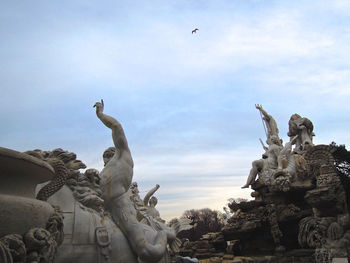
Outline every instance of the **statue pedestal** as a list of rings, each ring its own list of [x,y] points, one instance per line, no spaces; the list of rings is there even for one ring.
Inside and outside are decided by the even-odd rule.
[[[15,151],[6,148],[0,147],[0,233],[0,237],[10,234],[23,234],[33,227],[40,227],[45,228],[46,223],[51,215],[54,211],[53,207],[48,203],[35,199],[35,188],[37,184],[46,182],[52,179],[54,175],[53,168],[45,162],[29,155]]]

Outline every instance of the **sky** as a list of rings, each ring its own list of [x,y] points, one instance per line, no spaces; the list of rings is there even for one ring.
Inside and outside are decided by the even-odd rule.
[[[239,188],[245,183],[253,160],[259,159],[263,151],[258,138],[265,139],[264,129],[255,104],[262,104],[265,110],[275,118],[280,130],[280,137],[287,142],[288,120],[296,112],[314,123],[314,144],[328,144],[334,141],[339,144],[350,145],[350,2],[342,0],[317,1],[231,0],[183,0],[95,1],[87,0],[65,1],[34,1],[4,0],[0,4],[0,146],[19,151],[36,149],[49,150],[60,148],[73,152],[90,168],[103,169],[102,152],[113,144],[110,131],[97,119],[93,106],[95,102],[104,99],[106,113],[116,118],[123,125],[135,163],[133,180],[138,182],[142,196],[157,183],[161,185],[156,194],[161,217],[167,220],[181,216],[185,210],[209,207],[221,211],[229,198],[250,198],[251,190]],[[195,28],[199,29],[195,35],[190,32]]]

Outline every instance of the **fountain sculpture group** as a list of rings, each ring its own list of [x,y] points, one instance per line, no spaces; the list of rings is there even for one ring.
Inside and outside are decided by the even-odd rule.
[[[0,263],[23,263],[99,263],[170,263],[169,250],[174,254],[181,253],[176,262],[199,262],[194,257],[198,256],[198,245],[188,241],[184,244],[176,237],[178,233],[191,227],[189,220],[181,219],[171,226],[167,226],[156,209],[157,199],[153,196],[159,185],[151,189],[142,201],[139,195],[137,183],[133,181],[133,159],[121,124],[114,118],[104,113],[104,100],[95,104],[97,116],[105,126],[111,129],[114,146],[107,149],[103,155],[105,166],[101,172],[91,168],[81,172],[86,166],[75,154],[61,149],[50,151],[33,150],[22,153],[0,147],[0,174],[2,182],[0,186]],[[331,263],[335,258],[349,258],[350,236],[350,221],[345,192],[335,170],[331,146],[313,144],[313,123],[297,114],[292,115],[289,121],[289,141],[283,145],[276,122],[260,105],[255,105],[261,114],[266,133],[266,145],[260,138],[264,151],[261,159],[254,161],[244,188],[251,186],[255,200],[229,204],[233,214],[221,232],[204,236],[201,244],[215,244],[210,249],[220,256],[217,262],[244,262],[244,255],[265,255],[263,259],[257,257],[248,262],[267,262],[272,259],[266,255],[279,255],[279,259],[291,257],[307,258],[316,262]],[[225,258],[224,254],[230,254],[231,258]]]
[[[201,258],[212,258],[211,262],[240,263],[249,262],[253,263],[272,262],[315,262],[320,263],[347,262],[350,255],[350,218],[345,190],[334,166],[333,147],[328,145],[313,145],[313,125],[311,121],[295,113],[290,117],[288,135],[291,139],[283,145],[276,122],[260,105],[255,105],[261,114],[266,133],[266,146],[260,138],[264,151],[261,159],[254,161],[246,183],[242,188],[251,187],[254,191],[251,195],[255,199],[251,201],[233,202],[228,205],[233,213],[220,233],[212,233],[195,242],[189,242],[181,248],[180,255]]]
[[[165,224],[155,207],[157,200],[153,195],[159,187],[159,184],[147,194],[143,201],[138,194],[136,183],[132,183],[133,171],[133,162],[126,138],[121,124],[112,117],[103,113],[104,105],[102,100],[95,104],[97,116],[103,124],[112,130],[112,136],[115,147],[108,148],[103,155],[105,166],[101,173],[94,169],[87,169],[83,174],[79,170],[86,167],[73,153],[59,149],[52,151],[33,150],[22,153],[3,148],[0,149],[2,185],[0,195],[0,262],[8,263],[19,262],[41,263],[52,262],[60,263],[99,262],[132,263],[166,263],[170,261],[168,248],[176,253],[181,243],[176,234],[190,227],[188,220],[180,220],[170,227]]]

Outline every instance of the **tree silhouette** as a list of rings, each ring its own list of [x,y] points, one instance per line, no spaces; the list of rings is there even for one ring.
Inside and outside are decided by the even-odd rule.
[[[346,192],[348,207],[350,204],[350,152],[346,149],[345,145],[338,145],[334,142],[333,142],[329,145],[334,148],[333,156],[335,160],[335,165],[336,169],[344,188]]]
[[[222,214],[218,211],[212,210],[208,208],[202,209],[196,209],[186,210],[181,217],[191,219],[192,223],[194,226],[193,228],[182,232],[177,236],[180,238],[187,238],[191,241],[195,241],[201,238],[205,234],[211,232],[219,232],[224,224],[224,218]],[[169,223],[174,220],[173,218]]]

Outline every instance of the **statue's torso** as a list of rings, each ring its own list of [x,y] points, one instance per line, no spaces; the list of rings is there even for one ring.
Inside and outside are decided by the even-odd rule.
[[[130,186],[132,180],[133,174],[133,166],[132,162],[131,155],[126,152],[119,157],[115,154],[100,173],[101,179],[101,189],[103,193],[103,199],[108,203],[112,199],[119,197],[127,192]]]

